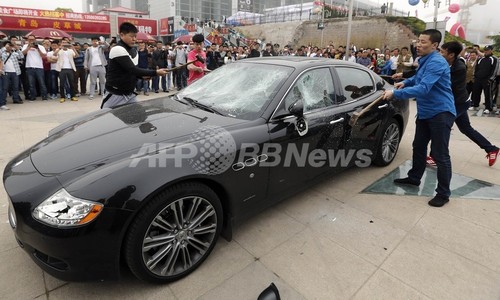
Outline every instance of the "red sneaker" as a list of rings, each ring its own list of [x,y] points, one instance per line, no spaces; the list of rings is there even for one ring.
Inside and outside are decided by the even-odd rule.
[[[427,156],[426,161],[427,166],[436,167],[436,163],[432,157],[431,156]]]
[[[486,156],[487,159],[488,157],[489,162],[489,166],[493,166],[495,163],[497,159],[498,155],[500,151],[500,149],[497,149],[497,150],[489,152]]]

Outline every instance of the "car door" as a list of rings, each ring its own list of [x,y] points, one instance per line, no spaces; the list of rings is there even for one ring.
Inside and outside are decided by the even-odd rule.
[[[269,123],[270,143],[265,151],[269,158],[268,162],[271,166],[270,171],[269,194],[272,199],[286,191],[298,188],[304,183],[332,169],[330,165],[331,154],[336,155],[338,151],[344,149],[345,143],[344,137],[347,124],[347,114],[344,107],[338,105],[338,96],[336,92],[331,67],[321,67],[304,71],[298,76],[296,81],[292,84],[273,117]],[[294,115],[282,117],[278,116],[299,100],[303,102],[303,116]]]
[[[337,78],[338,88],[342,94],[343,106],[346,106],[346,110],[350,117],[356,110],[358,112],[382,95],[382,91],[378,91],[374,80],[369,70],[361,68],[342,66],[338,66],[334,68]],[[387,101],[383,100],[359,117],[353,126],[349,126],[346,147],[358,151],[374,151],[377,143],[377,139],[388,113],[389,105]]]

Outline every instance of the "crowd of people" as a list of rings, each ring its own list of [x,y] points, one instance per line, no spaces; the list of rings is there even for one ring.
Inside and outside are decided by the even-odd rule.
[[[89,43],[72,42],[67,39],[52,41],[48,39],[38,42],[34,35],[23,39],[13,36],[0,49],[1,56],[0,69],[4,76],[0,76],[0,106],[2,110],[8,110],[6,103],[9,94],[16,105],[24,102],[18,92],[23,91],[25,100],[34,101],[38,96],[43,100],[59,98],[61,103],[67,100],[78,101],[79,96],[86,95],[91,100],[98,95],[102,95],[106,89],[106,81],[111,49],[118,43],[113,39],[109,43],[102,37],[92,37]],[[343,46],[335,47],[332,41],[326,48],[311,45],[294,48],[273,43],[233,46],[226,44],[205,46],[204,41],[199,43],[192,41],[187,44],[181,42],[164,44],[160,41],[154,44],[149,44],[143,41],[137,43],[137,66],[142,69],[155,70],[164,69],[168,71],[162,76],[139,76],[133,92],[147,94],[151,93],[168,92],[175,89],[180,90],[189,84],[189,68],[182,68],[188,61],[189,52],[197,48],[206,58],[206,71],[213,70],[225,64],[248,58],[275,56],[296,56],[319,57],[344,60],[358,63],[384,76],[402,73],[408,78],[413,74],[418,66],[418,57],[414,40],[409,47],[395,48],[361,48],[351,45],[349,51]],[[498,63],[496,58],[492,56],[491,47],[486,47],[483,54],[478,45],[473,47],[465,48],[461,55],[466,61],[468,73],[467,88],[472,100],[471,110],[478,110],[482,92],[485,96],[484,113],[499,112],[496,107],[499,79],[495,76]]]

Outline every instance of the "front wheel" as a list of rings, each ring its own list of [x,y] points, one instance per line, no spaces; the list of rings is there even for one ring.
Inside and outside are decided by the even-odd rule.
[[[182,183],[167,189],[154,198],[141,210],[132,223],[125,242],[125,259],[130,269],[135,276],[145,281],[156,283],[170,282],[182,278],[195,270],[208,256],[214,247],[222,227],[222,208],[218,196],[207,186],[197,183]]]
[[[375,158],[372,164],[379,166],[386,166],[390,164],[394,159],[396,155],[398,150],[401,137],[401,131],[398,123],[395,119],[391,119],[388,124],[387,124],[383,133],[381,139],[377,144],[377,153]]]

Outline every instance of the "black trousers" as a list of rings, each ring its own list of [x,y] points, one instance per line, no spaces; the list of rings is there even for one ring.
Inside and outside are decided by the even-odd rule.
[[[474,107],[478,107],[480,105],[481,95],[484,90],[485,100],[485,109],[492,110],[492,106],[491,89],[490,83],[488,79],[479,79],[475,78],[472,93],[472,99],[473,105]]]

